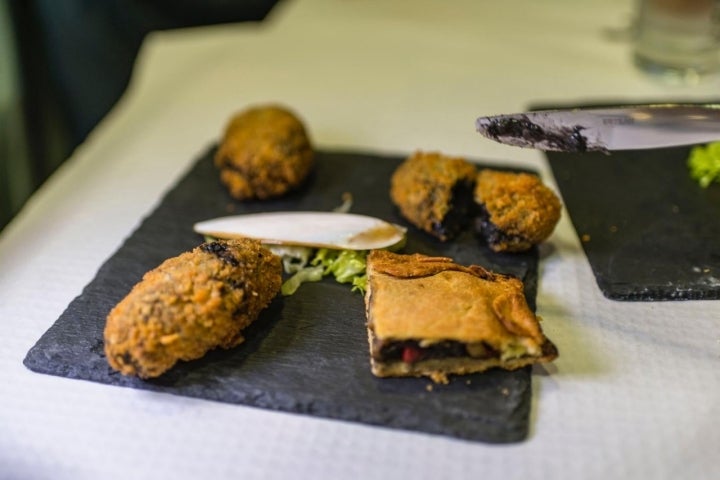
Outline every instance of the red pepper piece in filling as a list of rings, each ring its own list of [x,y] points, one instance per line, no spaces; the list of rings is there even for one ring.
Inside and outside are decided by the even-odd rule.
[[[404,346],[402,354],[402,358],[403,362],[408,363],[414,363],[421,359],[422,353],[420,349],[412,346]]]

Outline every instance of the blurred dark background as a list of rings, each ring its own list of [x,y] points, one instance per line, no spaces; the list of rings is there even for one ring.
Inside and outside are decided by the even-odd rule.
[[[120,98],[128,84],[136,57],[145,36],[151,31],[240,22],[259,22],[266,18],[279,0],[0,0],[0,230],[8,223],[30,196],[85,138]]]

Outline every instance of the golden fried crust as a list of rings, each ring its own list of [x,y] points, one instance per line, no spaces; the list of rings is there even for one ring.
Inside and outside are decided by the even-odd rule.
[[[463,158],[446,156],[435,152],[416,152],[407,159],[396,169],[391,178],[390,198],[408,221],[420,229],[437,237],[444,241],[451,237],[452,233],[440,228],[454,208],[463,207],[453,198],[454,190],[459,184],[466,184],[469,189],[475,184],[476,167]]]
[[[491,248],[496,251],[521,251],[541,242],[551,235],[561,215],[561,202],[553,191],[542,183],[535,174],[505,172],[488,169],[483,169],[478,173],[474,196],[477,203],[482,205],[488,212],[490,222],[506,237],[490,243]]]
[[[253,199],[264,199],[281,196],[301,185],[312,170],[314,163],[314,152],[303,124],[293,113],[282,107],[270,105],[250,108],[234,116],[226,127],[223,139],[214,157],[215,166],[220,169],[220,179],[233,197],[240,200]]]
[[[242,239],[206,243],[192,250],[167,260],[158,267],[146,273],[143,278],[109,313],[104,331],[105,351],[110,366],[126,375],[136,375],[142,378],[156,377],[171,368],[177,361],[198,359],[211,349],[234,347],[243,341],[242,330],[249,325],[280,291],[282,269],[280,259],[255,240]]]
[[[536,319],[525,302],[522,282],[517,278],[491,272],[478,266],[466,267],[454,263],[451,259],[442,257],[430,257],[419,254],[403,255],[385,251],[373,251],[368,258],[368,281],[373,294],[372,298],[373,316],[368,320],[377,337],[397,339],[454,340],[466,342],[488,341],[499,346],[503,341],[521,334],[542,343],[543,337]]]
[[[557,357],[557,350],[541,331],[539,320],[529,308],[524,296],[522,282],[517,278],[492,272],[478,266],[467,267],[456,264],[450,258],[395,254],[387,251],[374,251],[368,256],[367,265],[368,283],[365,299],[373,373],[379,376],[428,376],[442,382],[447,374],[461,374],[481,371],[494,367],[513,369],[541,361],[548,361]],[[464,344],[469,351],[482,350],[475,359],[471,354],[450,358],[432,358],[418,362],[384,361],[378,350],[384,343],[416,340],[421,345],[431,345],[449,341]],[[497,352],[488,356],[485,351]]]

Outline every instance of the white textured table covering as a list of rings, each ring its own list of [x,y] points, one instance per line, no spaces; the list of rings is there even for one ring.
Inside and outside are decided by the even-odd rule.
[[[114,387],[32,373],[21,364],[25,354],[182,173],[217,136],[232,113],[252,103],[275,101],[290,105],[305,118],[317,146],[349,148],[402,154],[424,148],[539,169],[552,186],[553,179],[541,153],[494,145],[473,133],[476,115],[522,110],[531,103],[717,99],[720,83],[712,80],[694,87],[671,87],[646,79],[631,66],[628,45],[607,35],[629,23],[632,1],[508,0],[501,2],[453,1],[313,1],[285,2],[261,25],[228,26],[155,34],[145,43],[131,88],[113,112],[0,236],[0,479],[169,478],[590,478],[718,478],[717,454],[720,445],[720,302],[617,303],[600,294],[567,214],[542,252],[538,307],[547,334],[558,346],[562,355],[553,365],[535,370],[532,433],[525,443],[494,446]]]

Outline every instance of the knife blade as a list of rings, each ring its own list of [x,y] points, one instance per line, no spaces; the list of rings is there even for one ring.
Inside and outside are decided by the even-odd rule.
[[[547,110],[479,117],[476,121],[476,129],[482,135],[497,142],[509,145],[546,151],[579,152],[598,151],[607,153],[616,150],[648,149],[699,144],[720,140],[720,104],[652,104],[604,108],[583,108]]]

